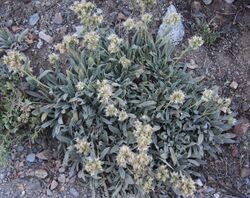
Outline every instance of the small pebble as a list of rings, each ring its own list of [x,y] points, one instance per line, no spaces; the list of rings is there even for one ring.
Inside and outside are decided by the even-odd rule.
[[[215,198],[219,198],[220,196],[220,194],[218,193],[216,193],[212,196]]]
[[[29,25],[33,26],[38,22],[40,18],[38,13],[36,13],[32,15],[29,19]]]
[[[202,187],[203,185],[202,181],[199,179],[198,178],[195,182],[198,186]]]
[[[39,169],[35,171],[35,176],[42,179],[45,179],[48,175],[47,171],[42,169]]]
[[[241,177],[244,178],[250,176],[250,168],[242,168],[241,171]]]
[[[235,90],[238,88],[238,83],[234,81],[230,84],[230,87]]]
[[[54,190],[58,185],[58,182],[55,180],[53,180],[50,185],[50,190]]]
[[[59,25],[63,23],[63,18],[61,13],[56,13],[53,21],[54,23]]]
[[[19,152],[22,152],[24,149],[24,147],[20,145],[21,146],[18,146],[16,150]]]
[[[54,43],[53,42],[53,38],[49,35],[44,32],[45,31],[40,31],[39,34],[39,38],[40,38],[50,44]]]
[[[58,172],[59,170],[59,173],[64,173],[65,172],[65,168],[64,167],[60,167],[62,168],[59,168]]]
[[[70,188],[69,192],[71,192],[69,193],[75,197],[79,197],[80,194],[79,193],[73,186],[72,188]]]
[[[26,161],[30,162],[34,162],[35,161],[35,157],[36,157],[34,153],[30,153],[30,154],[26,156]]]
[[[13,23],[13,20],[11,19],[7,21],[6,24],[7,27],[11,27]]]
[[[37,44],[37,48],[40,49],[41,49],[42,45],[43,47],[43,42],[40,38]]]
[[[60,174],[58,178],[58,181],[61,183],[65,183],[66,179],[66,178],[65,174]]]
[[[47,189],[47,194],[48,196],[52,196],[53,194],[53,192],[49,189]]]

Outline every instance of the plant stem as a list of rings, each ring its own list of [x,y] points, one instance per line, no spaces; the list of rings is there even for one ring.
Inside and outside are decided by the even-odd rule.
[[[30,74],[24,70],[22,72],[28,76],[33,80],[43,87],[49,90],[50,88],[50,87],[46,85],[39,81],[36,77],[31,74]]]
[[[190,49],[190,47],[188,47],[183,51],[182,51],[181,55],[178,57],[177,58],[174,62],[173,65],[175,65],[178,61],[179,63],[179,61]]]

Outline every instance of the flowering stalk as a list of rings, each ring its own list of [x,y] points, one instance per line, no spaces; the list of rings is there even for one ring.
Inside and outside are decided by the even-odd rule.
[[[192,49],[189,47],[188,47],[183,51],[182,52],[180,55],[180,57],[179,55],[173,63],[173,65],[177,65],[175,64],[178,63],[181,58],[188,52]]]
[[[37,79],[36,76],[35,76],[31,74],[30,74],[24,70],[22,72],[28,76],[33,80],[43,87],[49,90],[50,90],[50,87],[46,85]]]

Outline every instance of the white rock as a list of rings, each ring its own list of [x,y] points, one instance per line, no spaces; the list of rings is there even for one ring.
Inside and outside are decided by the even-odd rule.
[[[202,181],[199,179],[198,178],[195,182],[198,186],[202,187],[203,185]]]
[[[42,179],[45,179],[48,175],[47,171],[42,169],[39,169],[35,171],[35,176]]]
[[[60,174],[58,178],[58,181],[61,183],[65,183],[66,182],[66,178],[65,174]]]
[[[61,13],[56,13],[53,21],[54,23],[59,25],[63,23],[63,18]]]
[[[43,42],[40,38],[37,44],[37,48],[39,49],[43,46]]]
[[[171,30],[170,33],[170,38],[173,44],[176,45],[183,39],[185,33],[184,28],[182,21],[180,21],[175,25],[173,25]],[[165,15],[166,17],[175,12],[177,12],[175,7],[174,5],[170,5],[167,9],[167,11]],[[165,24],[161,24],[158,31],[158,36],[162,36],[167,28]]]
[[[50,185],[50,190],[54,190],[58,185],[58,182],[54,180],[53,180]]]
[[[220,198],[220,194],[218,193],[216,193],[212,196],[214,196],[214,198]]]
[[[238,87],[238,83],[236,81],[232,81],[232,84],[231,82],[230,86],[232,89],[237,89]]]

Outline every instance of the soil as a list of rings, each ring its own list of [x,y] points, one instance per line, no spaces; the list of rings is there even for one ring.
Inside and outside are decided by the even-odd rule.
[[[216,41],[205,45],[200,49],[186,56],[185,61],[195,62],[199,67],[190,70],[196,77],[200,77],[207,86],[218,86],[222,96],[232,98],[232,110],[237,113],[237,119],[249,125],[250,113],[250,2],[246,0],[236,0],[233,4],[229,4],[222,0],[214,0],[212,4],[206,5],[201,1],[190,1],[174,0],[171,1],[182,15],[186,33],[184,44],[190,36],[197,34],[205,35],[201,30],[201,26],[209,23],[212,31],[220,33]],[[61,40],[64,35],[76,32],[76,27],[82,24],[68,8],[75,0],[2,0],[0,7],[0,27],[7,27],[12,33],[17,33],[29,27],[29,39],[25,41],[29,48],[24,52],[31,58],[32,63],[37,68],[48,68],[47,56],[54,51],[54,45]],[[58,172],[61,162],[59,156],[52,156],[50,160],[40,160],[36,158],[35,162],[27,163],[25,158],[31,152],[36,154],[48,149],[48,145],[37,143],[33,145],[26,143],[22,152],[17,152],[17,145],[13,147],[14,156],[10,160],[11,168],[0,168],[0,198],[25,197],[29,198],[34,197],[90,197],[88,187],[75,177],[68,177],[67,171],[62,173]],[[236,144],[222,147],[222,154],[215,158],[207,156],[207,164],[199,168],[203,176],[201,178],[203,185],[197,197],[245,197],[250,196],[250,174],[242,174],[250,170],[250,133],[248,129],[242,134],[235,128]],[[105,22],[111,25],[117,30],[121,30],[121,23],[129,16],[138,16],[137,12],[130,8],[128,1],[116,0],[94,0],[98,7],[102,9],[105,16]],[[157,30],[163,16],[170,3],[168,0],[158,0],[158,4],[150,9],[154,16],[155,24],[152,25],[152,29]],[[53,43],[48,43],[40,39],[38,35],[40,31],[44,31],[53,38]],[[35,175],[35,170],[45,169],[48,175],[45,179],[39,178]],[[39,21],[34,25],[29,25],[29,19],[34,13],[39,13]],[[64,19],[61,23],[55,23],[55,13],[60,13]],[[53,179],[58,182],[58,186],[53,190],[48,190]],[[62,174],[66,174],[66,182],[57,181]],[[35,152],[33,148],[41,148]],[[72,186],[77,192],[73,193]],[[177,47],[181,49],[182,45]]]

